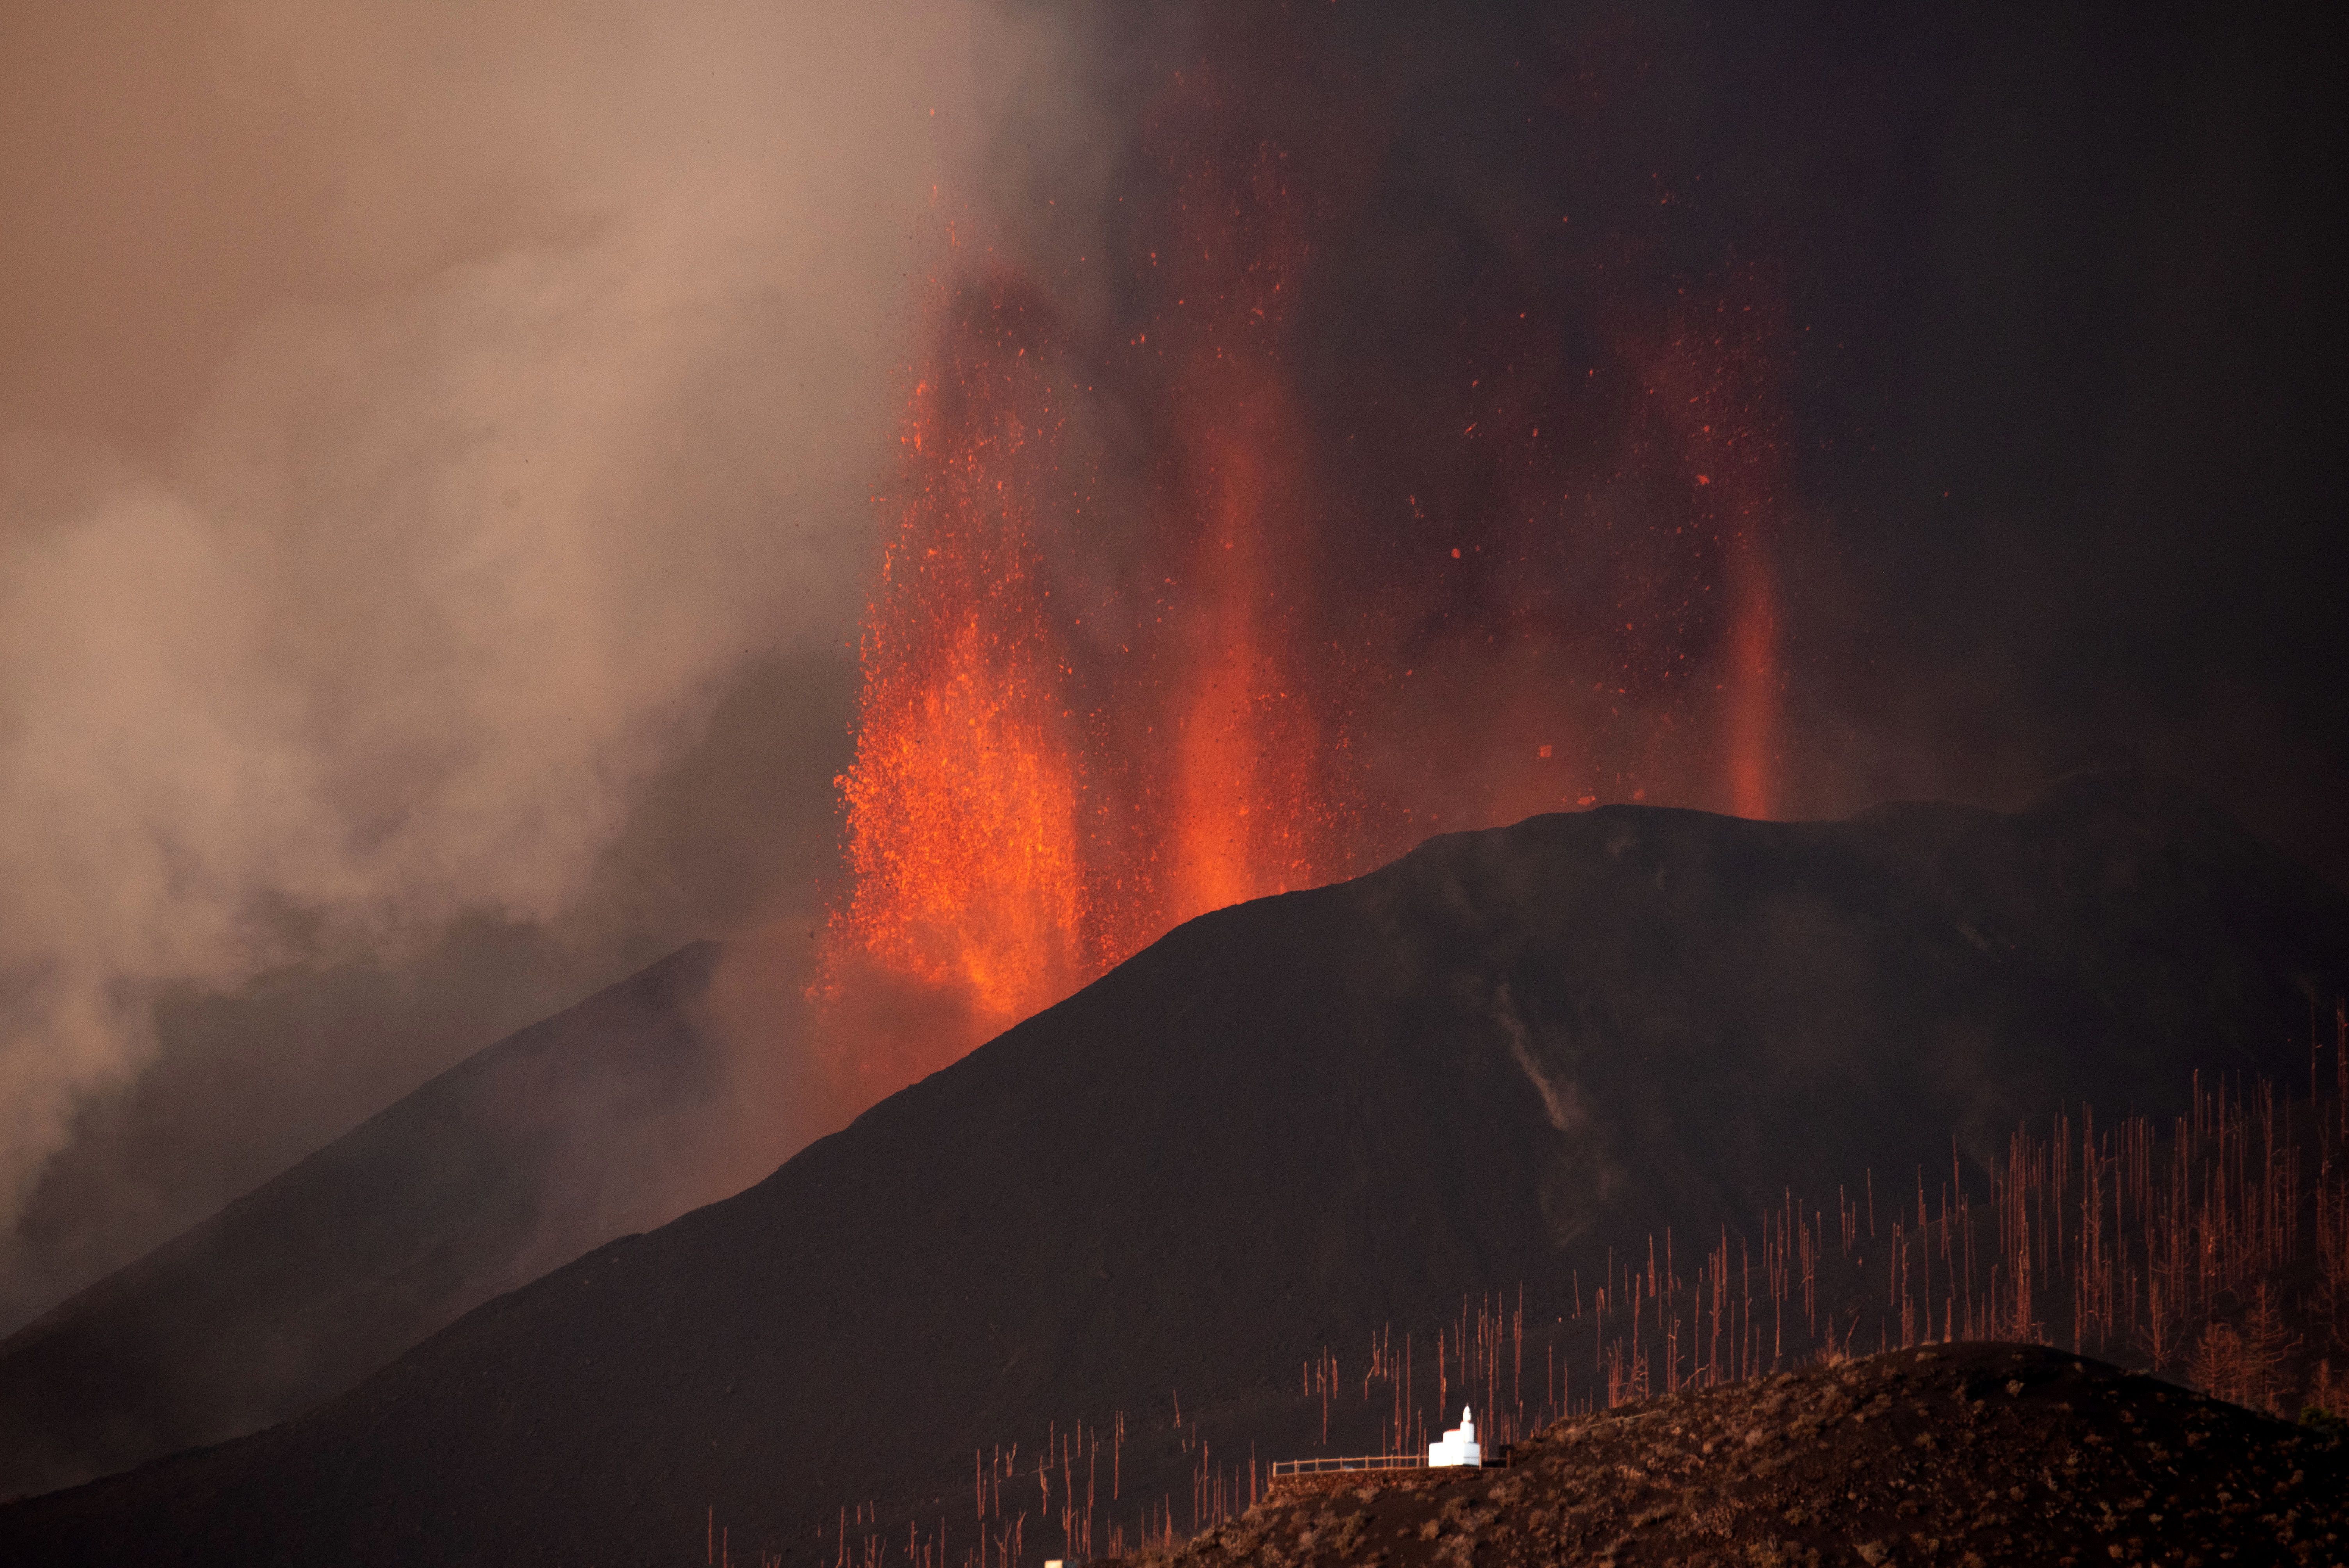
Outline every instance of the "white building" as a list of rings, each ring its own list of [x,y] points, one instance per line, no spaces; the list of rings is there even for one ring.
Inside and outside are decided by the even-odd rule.
[[[1472,1410],[1464,1405],[1461,1427],[1445,1431],[1443,1440],[1429,1445],[1427,1464],[1431,1467],[1482,1466],[1482,1451],[1476,1437]]]

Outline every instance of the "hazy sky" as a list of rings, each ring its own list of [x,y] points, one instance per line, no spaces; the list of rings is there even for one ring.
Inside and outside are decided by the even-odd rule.
[[[1337,576],[1372,561],[1437,506],[1485,528],[1494,469],[1459,447],[1504,360],[1528,409],[1579,397],[1613,303],[1764,276],[1795,348],[1783,389],[1792,503],[1781,546],[1791,810],[1842,811],[1894,794],[2013,801],[2072,751],[2116,738],[2184,773],[2336,878],[2349,872],[2349,716],[2337,405],[2344,138],[2313,17],[2083,5],[2055,22],[1981,14],[1783,15],[1779,6],[1492,7],[1433,28],[1425,6],[677,4],[99,4],[0,15],[0,1326],[222,1203],[471,1049],[691,938],[806,911],[828,869],[875,511],[950,219],[1025,266],[1080,355],[1126,341],[1154,301],[1134,278],[1186,136],[1294,148],[1315,215],[1292,357]],[[1412,603],[1427,646],[1455,649],[1542,586],[1470,561]],[[1380,730],[1381,788],[1487,801],[1489,791],[1406,713]],[[1092,424],[1143,451],[1162,414],[1148,379],[1102,376]],[[1560,603],[1612,624],[1595,569]]]

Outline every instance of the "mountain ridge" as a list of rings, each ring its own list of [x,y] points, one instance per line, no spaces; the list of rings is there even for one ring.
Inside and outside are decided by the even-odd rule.
[[[1434,840],[1363,879],[1220,910],[1185,924],[1101,980],[816,1141],[747,1191],[595,1253],[472,1311],[340,1398],[268,1433],[0,1511],[0,1542],[71,1563],[136,1551],[157,1562],[663,1561],[714,1515],[798,1562],[840,1501],[950,1490],[955,1454],[1065,1414],[1156,1408],[1165,1388],[1195,1412],[1240,1408],[1320,1345],[1392,1323],[1444,1321],[1459,1289],[1511,1284],[1562,1297],[1570,1270],[1677,1223],[1684,1235],[1865,1167],[1907,1167],[2063,1101],[2178,1101],[2195,1067],[2279,1075],[2305,1064],[2304,1014],[2314,988],[2349,989],[2349,902],[2158,780],[2110,772],[2073,783],[2022,814],[1930,806],[1840,823],[1764,824],[1651,808],[1611,808]],[[1135,1451],[1129,1478],[1174,1474]]]
[[[692,1173],[646,1135],[691,1119],[727,1082],[723,1055],[694,1014],[720,948],[697,943],[560,1012],[479,1050],[187,1231],[78,1293],[0,1342],[0,1493],[40,1490],[285,1419],[344,1389],[463,1312],[625,1230],[654,1224],[692,1205]]]

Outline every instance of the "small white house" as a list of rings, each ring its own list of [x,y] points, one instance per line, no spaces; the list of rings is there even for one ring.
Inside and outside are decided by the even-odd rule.
[[[1429,1445],[1427,1464],[1431,1467],[1482,1466],[1482,1455],[1470,1408],[1464,1406],[1461,1427],[1445,1431],[1443,1440]]]

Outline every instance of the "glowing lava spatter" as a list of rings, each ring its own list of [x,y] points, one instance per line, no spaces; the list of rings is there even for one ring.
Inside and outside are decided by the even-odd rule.
[[[1050,391],[1029,358],[999,337],[999,308],[962,313],[942,335],[938,359],[916,387],[904,439],[908,485],[867,613],[860,649],[863,676],[855,758],[839,782],[847,814],[848,899],[834,912],[819,988],[834,1009],[869,1002],[876,983],[925,987],[932,1004],[894,1027],[866,1006],[856,1019],[858,1069],[889,1078],[919,1073],[1078,985],[1100,966],[1084,946],[1088,911],[1081,754],[1060,690],[1066,660],[1055,639],[1035,537],[1038,499],[1054,462]]]
[[[1202,298],[1186,326],[1161,336],[1181,344],[1154,523],[1133,545],[1127,575],[1159,585],[1158,614],[1133,623],[1113,648],[1085,629],[1073,605],[1099,596],[1040,547],[1081,490],[1066,471],[1050,345],[1033,341],[1019,286],[999,277],[964,290],[944,317],[934,360],[916,387],[904,439],[902,497],[864,631],[856,752],[842,780],[851,885],[829,922],[816,991],[840,1064],[874,1089],[931,1069],[1075,988],[1183,920],[1239,901],[1350,875],[1358,849],[1329,673],[1309,666],[1290,605],[1301,590],[1280,568],[1299,460],[1276,348],[1278,317],[1257,303],[1278,281],[1247,267],[1251,285]],[[1053,603],[1053,571],[1071,591]]]

